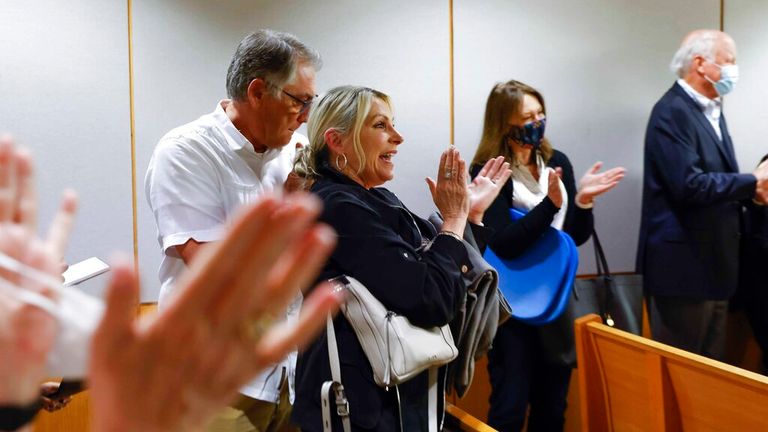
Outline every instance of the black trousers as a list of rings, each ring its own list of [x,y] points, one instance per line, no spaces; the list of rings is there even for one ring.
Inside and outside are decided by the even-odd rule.
[[[510,319],[499,328],[488,356],[488,368],[491,384],[490,407],[487,424],[500,431],[521,431],[525,423],[526,413],[530,404],[530,410],[527,430],[531,432],[540,431],[562,431],[565,420],[564,415],[567,403],[567,396],[572,370],[569,366],[552,363],[548,358],[541,342],[539,327],[529,325]]]
[[[744,235],[742,239],[740,257],[739,287],[731,303],[735,303],[744,310],[751,326],[756,340],[760,347],[763,354],[763,373],[768,375],[768,239],[756,235],[750,236]],[[768,209],[761,208],[765,215],[764,219],[755,218],[756,222],[768,223]]]

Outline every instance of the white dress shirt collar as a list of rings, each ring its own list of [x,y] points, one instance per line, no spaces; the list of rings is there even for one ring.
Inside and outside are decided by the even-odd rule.
[[[239,153],[244,152],[251,155],[257,155],[267,160],[271,159],[281,152],[283,148],[273,149],[268,149],[263,152],[256,152],[253,145],[237,128],[232,122],[226,112],[226,108],[232,101],[228,99],[223,99],[217,104],[216,108],[212,114],[212,118],[216,121],[224,136],[229,147],[234,151]]]
[[[718,137],[722,139],[719,122],[721,114],[721,98],[711,99],[696,91],[692,86],[682,79],[678,79],[677,82],[686,93],[694,100],[714,129],[718,136]]]

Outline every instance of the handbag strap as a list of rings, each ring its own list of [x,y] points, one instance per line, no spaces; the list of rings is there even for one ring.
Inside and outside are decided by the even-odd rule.
[[[429,388],[428,393],[428,432],[438,432],[437,404],[438,372],[438,367],[432,367],[428,368],[428,384]]]
[[[598,275],[603,276],[611,277],[611,273],[609,269],[606,257],[598,236],[596,231],[593,227],[592,237],[593,241],[593,248],[595,255],[595,259],[597,267]]]
[[[388,311],[386,317],[387,328],[386,331],[386,365],[385,369],[384,378],[385,389],[389,391],[389,386],[391,379],[391,357],[390,334],[390,328],[392,325],[392,319],[395,313]]]
[[[349,404],[345,394],[343,385],[341,383],[341,373],[337,342],[335,334],[335,330],[331,314],[328,313],[326,323],[326,332],[332,381],[327,381],[323,383],[321,390],[321,394],[323,425],[323,432],[332,432],[332,427],[329,395],[332,390],[335,398],[336,411],[342,421],[344,432],[351,432],[351,425],[349,415]]]
[[[593,246],[598,273],[606,282],[601,293],[602,299],[600,302],[600,308],[599,313],[604,323],[612,327],[614,326],[615,322],[608,311],[614,300],[614,295],[612,286],[612,282],[613,277],[609,269],[606,257],[598,236],[596,231],[593,227],[592,238],[593,236]]]

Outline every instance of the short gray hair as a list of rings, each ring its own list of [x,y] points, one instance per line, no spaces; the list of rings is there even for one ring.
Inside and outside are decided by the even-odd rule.
[[[236,100],[245,100],[249,83],[256,78],[261,78],[275,86],[280,87],[294,79],[298,63],[307,63],[317,70],[321,68],[322,62],[318,52],[302,43],[292,34],[266,29],[262,29],[247,35],[239,44],[233,56],[227,72],[226,87],[229,98]]]
[[[678,50],[675,54],[670,64],[670,70],[680,78],[684,78],[687,74],[691,66],[694,57],[698,55],[702,56],[709,61],[714,61],[715,55],[716,44],[722,32],[715,30],[700,30],[692,33],[685,39]]]

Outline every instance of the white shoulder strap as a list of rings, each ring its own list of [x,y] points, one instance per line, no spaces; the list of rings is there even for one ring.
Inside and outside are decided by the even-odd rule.
[[[438,432],[437,405],[438,371],[438,367],[430,367],[428,370],[428,384],[429,388],[428,393],[428,428],[429,432]]]
[[[349,405],[345,395],[344,388],[341,382],[341,376],[339,356],[332,315],[328,313],[326,326],[328,350],[332,381],[325,381],[321,389],[321,394],[323,425],[324,432],[332,432],[332,426],[329,395],[333,390],[335,399],[336,411],[341,418],[343,426],[344,432],[351,432],[351,423],[349,417]]]

